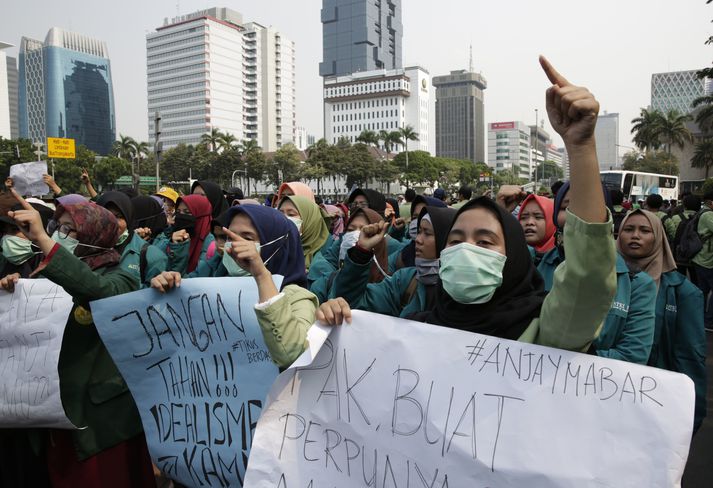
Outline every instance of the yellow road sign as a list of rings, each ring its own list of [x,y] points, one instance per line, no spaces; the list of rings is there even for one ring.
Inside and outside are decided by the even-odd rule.
[[[73,159],[76,157],[75,150],[75,139],[59,138],[47,138],[47,156],[50,158],[56,158]]]

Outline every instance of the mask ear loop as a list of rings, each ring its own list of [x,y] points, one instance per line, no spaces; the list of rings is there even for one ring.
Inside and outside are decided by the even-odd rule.
[[[372,258],[373,261],[378,269],[384,277],[387,280],[391,278],[383,269],[380,265],[377,259],[375,254]]]
[[[263,245],[263,244],[259,245],[263,248],[267,246],[271,245],[288,237],[289,233],[288,233]],[[266,266],[271,259],[282,249],[282,247],[278,247],[272,254],[262,263]]]

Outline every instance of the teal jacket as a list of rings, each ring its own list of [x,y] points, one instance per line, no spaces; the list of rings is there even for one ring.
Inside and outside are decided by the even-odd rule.
[[[694,383],[696,396],[694,426],[694,432],[699,428],[706,414],[707,375],[706,370],[706,339],[703,315],[704,299],[701,291],[676,270],[662,274],[656,302],[656,319],[653,346],[648,365],[685,374],[691,378]]]
[[[192,272],[186,275],[187,278],[206,277],[221,277],[228,276],[227,270],[222,263],[222,255],[216,252],[214,256],[208,260],[200,261],[196,269]]]
[[[652,279],[644,273],[637,273],[632,277],[622,257],[617,253],[616,262],[617,284],[617,292],[599,336],[593,343],[597,355],[640,364],[646,364],[652,347],[654,320],[654,308],[656,293],[656,286]],[[545,290],[549,292],[552,286],[555,269],[563,262],[556,247],[545,254],[538,265],[538,269],[545,282]]]
[[[166,271],[175,271],[180,272],[183,276],[187,272],[189,256],[190,241],[185,241],[178,243],[171,242],[171,232],[170,230],[157,237],[153,245],[165,253],[168,259],[166,269]],[[215,239],[212,233],[208,233],[204,241],[198,263],[206,261],[206,254],[209,247]]]
[[[64,248],[56,246],[50,259],[44,261],[40,268],[41,275],[64,288],[73,298],[74,305],[69,316],[62,343],[58,367],[62,403],[68,418],[82,430],[71,431],[78,459],[83,460],[97,453],[134,437],[143,431],[138,411],[128,387],[105,347],[93,323],[89,302],[130,292],[138,289],[138,279],[118,267],[98,269],[94,271]]]
[[[654,337],[655,322],[656,284],[650,276],[644,272],[630,273],[625,261],[618,253],[616,268],[617,276],[617,291],[599,337],[593,343],[598,356],[640,364],[647,364],[650,355]]]
[[[149,287],[151,279],[166,270],[168,262],[168,256],[158,248],[150,244],[136,234],[133,234],[132,238],[123,250],[119,266],[124,271],[133,275],[140,283],[141,288]],[[144,280],[141,279],[141,251],[146,246]]]
[[[342,268],[334,279],[333,290],[334,296],[342,297],[350,304],[351,308],[364,310],[391,316],[404,318],[416,313],[425,311],[426,305],[426,291],[424,285],[417,281],[417,286],[410,297],[409,287],[416,276],[416,267],[403,268],[397,271],[390,277],[378,283],[369,283],[369,274],[371,262],[364,265],[356,263],[347,254]]]

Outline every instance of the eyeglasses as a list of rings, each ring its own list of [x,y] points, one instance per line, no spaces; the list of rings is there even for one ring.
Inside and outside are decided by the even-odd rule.
[[[60,224],[55,220],[50,220],[47,226],[47,233],[50,235],[54,234],[55,230],[58,233],[59,237],[64,239],[68,237],[71,232],[77,232],[77,230],[72,227],[68,223]]]
[[[358,202],[354,202],[350,204],[350,209],[367,208],[369,208],[369,203],[366,201],[362,201]]]

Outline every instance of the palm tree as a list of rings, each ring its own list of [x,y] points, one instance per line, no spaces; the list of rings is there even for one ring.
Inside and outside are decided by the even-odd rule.
[[[205,145],[212,152],[216,152],[221,143],[224,136],[220,130],[216,128],[211,128],[210,132],[202,135],[201,138],[200,143]]]
[[[129,161],[133,160],[133,153],[135,148],[136,142],[133,138],[129,136],[125,136],[120,134],[120,140],[114,142],[112,148],[112,153],[118,157]]]
[[[695,151],[691,161],[691,166],[695,168],[705,168],[705,179],[708,179],[710,167],[713,167],[713,140],[709,139],[695,145]]]
[[[237,140],[237,138],[231,134],[226,132],[222,136],[219,142],[219,146],[223,151],[235,148],[234,147],[234,144]]]
[[[148,156],[149,152],[149,146],[147,142],[139,142],[134,140],[131,154],[133,158],[136,158],[137,162],[140,163],[144,157]]]
[[[406,161],[406,170],[408,170],[409,160],[408,145],[408,141],[418,141],[419,139],[418,133],[415,132],[412,126],[406,125],[399,131],[405,147]]]
[[[258,144],[258,141],[255,139],[244,139],[238,146],[237,150],[238,150],[241,159],[244,163],[244,171],[246,182],[246,196],[250,191],[250,182],[251,184],[250,172],[248,166],[248,162],[251,158],[250,157],[253,153],[262,151]]]
[[[378,146],[379,142],[379,136],[376,132],[369,130],[363,130],[357,138],[356,140],[365,144],[370,145]]]
[[[657,149],[661,144],[658,134],[658,129],[664,116],[657,110],[649,110],[642,107],[639,117],[635,118],[631,122],[633,125],[631,131],[634,136],[633,141],[638,148],[645,151],[651,149]]]
[[[695,116],[695,121],[703,132],[710,132],[713,128],[713,95],[706,95],[693,100],[692,107],[695,108],[702,106],[697,112]]]
[[[693,135],[686,126],[686,122],[692,120],[692,116],[688,114],[682,114],[673,108],[667,112],[661,119],[659,125],[656,129],[657,136],[661,142],[666,144],[667,151],[670,155],[671,150],[674,145],[682,149],[686,142],[693,142]]]

